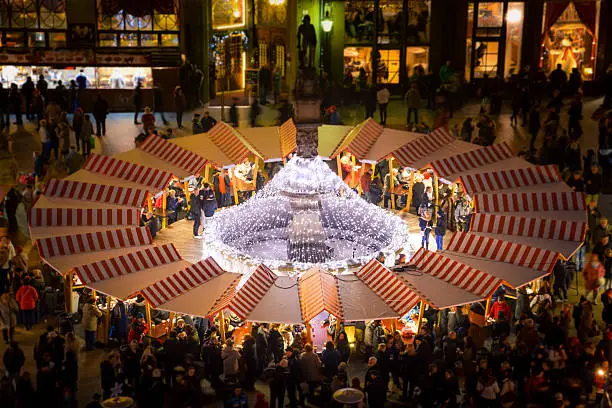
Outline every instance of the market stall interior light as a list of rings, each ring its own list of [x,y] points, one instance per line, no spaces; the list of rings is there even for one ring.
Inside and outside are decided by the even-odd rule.
[[[508,10],[506,18],[507,22],[513,24],[521,22],[523,18],[522,10],[515,8]]]
[[[285,4],[285,0],[269,0],[269,4],[272,6],[283,6],[281,5]]]
[[[328,33],[329,32],[332,30],[333,25],[333,21],[330,17],[329,15],[329,11],[327,11],[325,16],[325,20],[324,18],[321,23],[322,25],[323,31]]]

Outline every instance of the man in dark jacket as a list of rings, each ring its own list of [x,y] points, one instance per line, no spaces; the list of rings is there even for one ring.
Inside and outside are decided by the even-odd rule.
[[[284,343],[283,338],[279,331],[277,325],[272,325],[268,337],[268,344],[270,353],[273,355],[275,363],[278,363],[282,359],[284,351]]]
[[[203,190],[195,190],[191,196],[190,205],[191,211],[191,215],[194,221],[193,230],[193,236],[196,240],[202,238],[199,232],[201,224],[202,210],[202,206],[205,198]]]
[[[368,369],[365,376],[364,386],[364,390],[367,396],[368,402],[368,406],[372,408],[380,408],[384,407],[387,391],[387,387],[377,366],[377,359],[372,356],[368,362]]]
[[[564,264],[559,260],[555,264],[553,271],[554,277],[554,295],[557,296],[561,300],[568,300],[568,287],[571,280],[571,276],[568,276],[569,274]]]
[[[598,203],[599,194],[600,194],[603,183],[603,179],[598,167],[599,166],[595,165],[591,167],[590,172],[585,176],[585,182],[586,202],[595,201],[595,203]]]
[[[94,104],[93,109],[93,115],[95,119],[96,123],[96,134],[99,136],[105,136],[106,132],[106,123],[105,123],[108,112],[109,107],[108,103],[100,93],[98,96]]]
[[[232,104],[229,111],[229,119],[232,126],[236,128],[239,126],[238,107],[238,103],[237,105],[238,100],[237,98],[233,98]]]
[[[9,113],[10,115],[9,100],[9,95],[8,90],[3,88],[3,84],[0,83],[0,131],[4,130],[5,128],[9,128],[10,124]]]
[[[33,117],[32,112],[32,101],[35,88],[35,85],[30,76],[28,76],[25,83],[21,86],[21,92],[24,97],[25,101],[25,105],[26,117],[30,121]]]
[[[293,408],[297,407],[298,398],[301,393],[300,386],[302,379],[299,361],[291,346],[286,349],[285,355],[288,362],[288,366],[289,374],[287,378],[287,382],[286,387],[288,395],[289,403],[290,407]]]
[[[205,111],[201,120],[201,126],[203,130],[204,134],[210,130],[216,125],[217,121],[215,118],[210,115],[209,111]]]
[[[443,248],[443,238],[446,233],[447,225],[447,221],[446,214],[443,209],[440,208],[437,213],[436,225],[434,229],[436,241],[437,250],[442,252]]]
[[[164,91],[162,87],[158,84],[156,84],[153,89],[154,95],[154,109],[155,113],[159,113],[161,118],[164,125],[169,125],[169,123],[166,119],[164,115]]]

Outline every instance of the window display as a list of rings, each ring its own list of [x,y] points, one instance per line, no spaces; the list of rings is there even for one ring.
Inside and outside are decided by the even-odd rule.
[[[345,74],[351,74],[356,79],[360,77],[364,78],[368,83],[371,82],[371,59],[372,47],[348,47],[344,49],[344,68]]]
[[[587,1],[576,4],[571,2],[552,3],[548,1],[545,5],[544,40],[543,54],[541,58],[543,67],[547,73],[555,69],[557,64],[561,64],[563,70],[569,74],[574,68],[578,69],[583,79],[590,80],[593,76],[597,45],[596,36],[596,23],[597,5],[595,1]]]
[[[431,0],[407,0],[407,16],[406,39],[406,43],[415,45],[426,44],[429,42],[430,12]]]
[[[23,47],[44,48],[48,46],[52,48],[66,47],[65,32],[57,32],[67,28],[65,5],[65,0],[48,1],[36,0],[12,0],[0,2],[0,28],[5,29],[0,31],[0,44],[4,47],[19,48]],[[57,30],[55,31],[42,31],[44,30]]]
[[[411,76],[416,70],[421,71],[423,75],[427,73],[429,68],[428,64],[429,58],[429,47],[406,47],[406,69],[409,76]]]
[[[473,62],[474,78],[485,78],[485,74],[490,78],[496,78],[497,76],[499,49],[499,42],[495,41],[490,41],[486,42],[478,41],[475,44],[474,60]]]
[[[255,11],[256,25],[275,26],[280,26],[285,24],[287,20],[287,1],[281,1],[275,2],[268,0],[258,0]]]
[[[55,88],[59,80],[68,88],[70,81],[75,79],[77,75],[84,75],[87,80],[88,88],[111,89],[132,89],[139,80],[141,81],[143,88],[149,88],[153,86],[152,69],[147,67],[80,67],[61,69],[57,69],[49,67],[16,66],[6,65],[0,67],[0,80],[4,87],[9,87],[11,83],[15,83],[20,87],[26,80],[28,76],[32,77],[35,81],[40,74],[44,75],[51,89]]]
[[[524,4],[522,3],[514,2],[508,4],[508,10],[506,16],[507,25],[506,32],[506,44],[504,70],[504,78],[508,77],[511,70],[517,74],[520,70],[523,27],[523,20]]]
[[[245,0],[212,0],[212,17],[213,29],[218,30],[223,30],[240,27],[246,25],[245,14]]]
[[[400,79],[400,50],[395,49],[393,50],[379,50],[380,57],[378,64],[378,83],[389,84],[398,84]]]
[[[399,0],[381,0],[379,4],[380,9],[379,16],[380,16],[378,29],[377,40],[378,44],[398,43],[401,39],[402,11],[403,2]]]
[[[374,21],[375,15],[374,6],[374,2],[370,0],[349,0],[345,2],[345,43],[372,43],[374,38]]]

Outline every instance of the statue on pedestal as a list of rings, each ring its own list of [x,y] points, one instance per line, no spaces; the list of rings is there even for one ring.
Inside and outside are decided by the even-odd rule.
[[[309,15],[304,15],[302,22],[298,29],[297,41],[300,63],[300,68],[311,67],[309,68],[314,68],[315,62],[316,47],[317,43],[315,27],[311,24]]]

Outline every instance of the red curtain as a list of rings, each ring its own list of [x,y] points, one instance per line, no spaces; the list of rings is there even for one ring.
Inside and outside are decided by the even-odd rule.
[[[587,27],[593,37],[595,37],[596,23],[596,1],[584,1],[582,2],[574,2],[574,5],[578,14],[582,21]]]
[[[552,2],[546,2],[545,23],[543,35],[545,39],[548,35],[549,31],[552,26],[562,14],[570,3],[570,1]]]
[[[100,0],[101,13],[104,15],[114,15],[121,11],[122,9],[122,5],[119,0]]]
[[[129,14],[137,17],[141,17],[146,15],[150,15],[152,11],[151,2],[150,0],[122,0],[121,2],[123,6],[123,10]]]
[[[175,14],[178,12],[175,8],[175,0],[155,0],[154,3],[154,10],[162,14]]]

